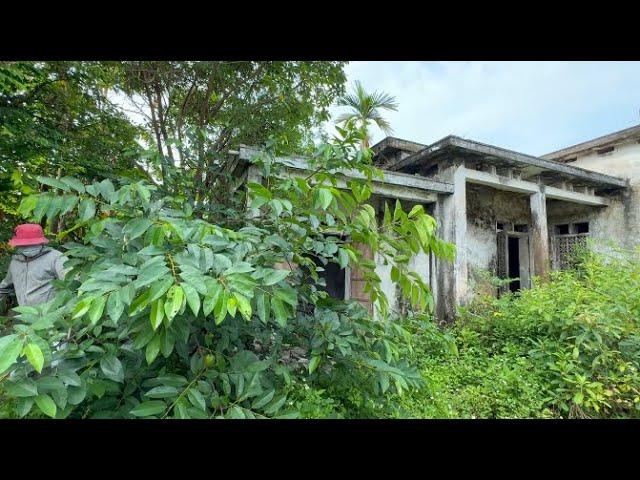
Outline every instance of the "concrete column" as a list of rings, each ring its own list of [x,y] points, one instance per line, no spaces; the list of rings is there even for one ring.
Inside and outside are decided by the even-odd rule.
[[[249,182],[262,184],[263,177],[260,168],[255,165],[250,165],[247,170],[247,176],[246,181],[248,185]],[[251,209],[250,206],[252,199],[247,186],[246,205],[247,213],[249,218],[253,218],[258,217],[260,213],[258,209]]]
[[[446,181],[451,181],[454,185],[454,193],[450,195],[439,195],[435,213],[438,224],[437,235],[444,240],[456,244],[457,252],[455,261],[452,263],[442,259],[437,259],[436,263],[437,273],[437,285],[436,316],[443,321],[452,321],[456,315],[456,308],[464,299],[467,292],[467,270],[466,247],[465,243],[467,226],[466,203],[466,184],[465,167],[461,165],[451,167],[444,172],[442,178]]]
[[[545,186],[540,186],[540,192],[534,193],[530,196],[530,201],[532,228],[532,270],[533,274],[544,280],[548,278],[550,266],[549,251],[549,240],[547,222],[546,199],[545,190]]]

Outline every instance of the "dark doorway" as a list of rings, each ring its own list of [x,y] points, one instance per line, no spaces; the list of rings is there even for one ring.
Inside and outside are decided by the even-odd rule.
[[[340,266],[332,262],[330,262],[325,265],[316,260],[316,264],[322,267],[325,271],[318,272],[319,276],[325,280],[326,286],[322,289],[327,292],[331,297],[342,300],[345,299],[345,269],[340,268]]]
[[[519,238],[510,236],[508,238],[508,278],[515,278],[520,276],[520,259]],[[520,280],[515,280],[509,283],[509,290],[513,292],[520,290]]]

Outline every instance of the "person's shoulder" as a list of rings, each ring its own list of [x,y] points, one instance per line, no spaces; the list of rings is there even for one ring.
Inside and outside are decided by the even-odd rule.
[[[47,253],[51,258],[55,258],[56,259],[64,256],[64,253],[52,248]]]

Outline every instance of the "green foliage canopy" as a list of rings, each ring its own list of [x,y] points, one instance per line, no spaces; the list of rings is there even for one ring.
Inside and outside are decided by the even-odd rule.
[[[387,303],[373,262],[364,260],[352,243],[366,244],[393,266],[394,277],[417,311],[428,309],[432,302],[428,287],[408,268],[410,255],[423,251],[451,260],[455,249],[435,237],[435,221],[419,207],[406,214],[398,205],[379,220],[367,202],[371,194],[371,180],[382,173],[371,165],[370,151],[359,150],[360,132],[343,129],[337,143],[320,146],[313,155],[314,170],[305,179],[285,176],[270,149],[254,159],[268,181],[265,185],[249,184],[251,206],[259,215],[249,215],[241,228],[231,229],[194,217],[191,205],[182,195],[159,195],[156,187],[143,181],[130,181],[117,185],[107,179],[87,185],[72,178],[39,178],[51,191],[26,197],[20,205],[20,213],[36,221],[64,221],[56,240],[63,242],[72,269],[55,300],[38,307],[19,307],[19,316],[9,324],[0,340],[0,377],[6,394],[15,400],[20,417],[36,410],[49,417],[242,418],[297,416],[297,412],[287,403],[287,385],[307,379],[316,385],[354,392],[375,403],[391,391],[401,393],[421,383],[418,373],[401,356],[397,342],[406,340],[406,331],[386,320]],[[359,303],[332,299],[323,292],[313,257],[362,269],[382,318],[375,320]],[[338,190],[336,169],[357,169],[364,178]],[[299,266],[290,271],[274,267],[287,261]]]

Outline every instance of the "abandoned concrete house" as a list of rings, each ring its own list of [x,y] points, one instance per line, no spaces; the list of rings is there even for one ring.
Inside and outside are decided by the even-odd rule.
[[[421,254],[412,259],[412,266],[431,287],[436,303],[436,317],[446,320],[454,318],[457,306],[469,301],[488,273],[491,277],[506,278],[505,285],[492,290],[498,295],[501,287],[516,290],[529,287],[534,276],[546,277],[550,269],[566,268],[575,245],[584,245],[589,237],[602,246],[612,242],[625,248],[631,248],[640,243],[640,125],[538,157],[454,136],[448,136],[428,146],[390,136],[373,146],[375,163],[386,172],[384,181],[376,182],[371,203],[380,213],[384,201],[399,199],[407,209],[420,202],[438,222],[438,236],[457,245],[457,257],[454,263],[438,261],[432,256]],[[348,270],[329,272],[332,294],[367,302],[360,278]],[[381,279],[391,307],[400,307],[388,267],[379,262],[377,272]],[[281,159],[292,173],[306,168],[304,159]],[[243,146],[239,153],[239,159],[248,160],[256,151]],[[259,181],[257,167],[250,166],[247,170],[248,178]]]

